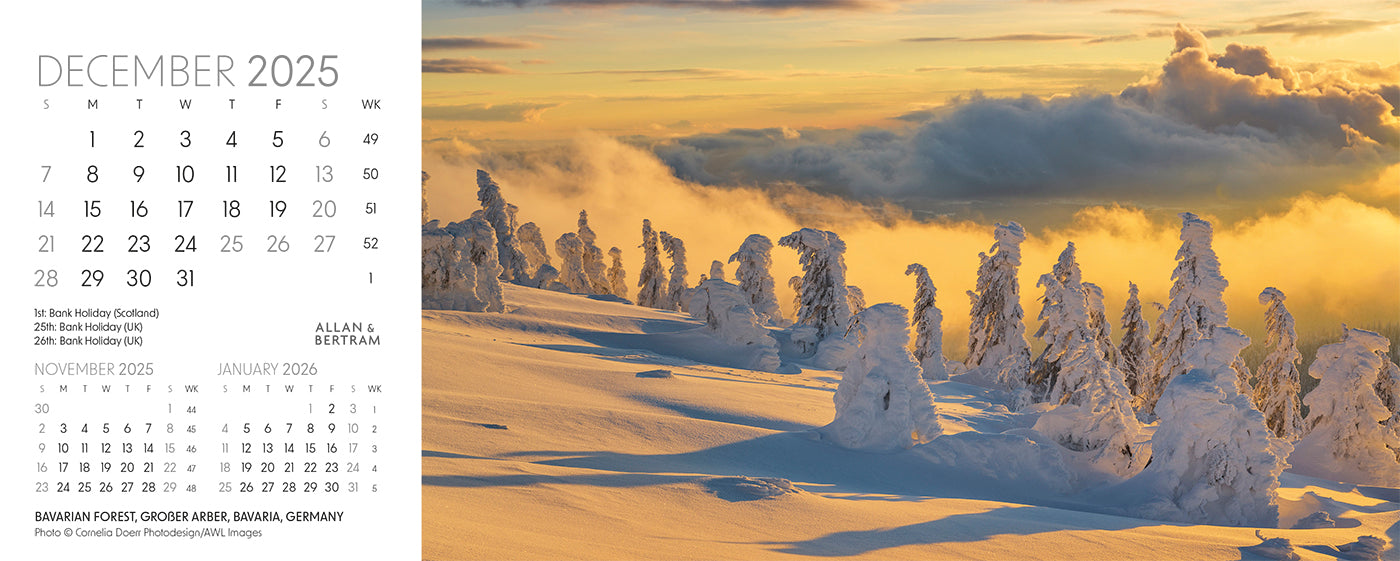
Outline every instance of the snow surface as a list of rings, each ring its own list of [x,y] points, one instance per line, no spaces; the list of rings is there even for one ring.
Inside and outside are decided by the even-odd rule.
[[[903,559],[1263,559],[1262,539],[1285,538],[1303,560],[1333,560],[1359,554],[1395,559],[1396,528],[1400,528],[1400,490],[1339,483],[1284,472],[1279,489],[1279,528],[1228,527],[1160,522],[1120,515],[1100,485],[1078,478],[1058,445],[1029,430],[1043,410],[1008,411],[1005,392],[947,380],[930,384],[943,434],[931,441],[894,453],[853,452],[821,440],[813,430],[833,420],[833,394],[842,372],[809,368],[788,375],[733,368],[735,349],[704,332],[700,321],[676,313],[505,284],[506,313],[423,312],[423,559],[791,559],[798,556]],[[1295,523],[1323,511],[1337,527],[1291,530]],[[654,369],[670,371],[672,378],[637,377]]]

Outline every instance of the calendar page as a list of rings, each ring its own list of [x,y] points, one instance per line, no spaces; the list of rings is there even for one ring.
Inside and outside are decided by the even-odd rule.
[[[4,208],[4,386],[3,539],[8,555],[46,559],[249,558],[406,559],[419,555],[419,334],[417,276],[420,155],[419,6],[354,0],[331,3],[252,1],[232,4],[85,1],[7,5],[3,40],[5,201]]]

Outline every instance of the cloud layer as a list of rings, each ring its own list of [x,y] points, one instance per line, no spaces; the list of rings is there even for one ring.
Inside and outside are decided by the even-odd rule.
[[[587,209],[601,246],[622,248],[631,284],[640,261],[640,224],[643,217],[686,241],[693,272],[712,259],[724,260],[752,232],[776,238],[808,225],[837,231],[848,246],[849,281],[863,288],[869,302],[909,303],[914,287],[903,272],[911,261],[927,265],[939,290],[939,306],[944,312],[945,347],[954,357],[964,354],[968,307],[964,292],[973,287],[979,254],[992,244],[989,222],[918,220],[906,210],[892,205],[870,206],[788,185],[768,188],[706,186],[680,180],[650,152],[600,135],[585,134],[569,145],[483,151],[459,141],[441,140],[424,145],[424,167],[434,178],[428,183],[431,217],[458,221],[480,207],[475,198],[474,169],[486,168],[501,185],[508,200],[519,207],[520,222],[537,222],[549,241],[574,228],[578,210]],[[1360,203],[1344,195],[1322,196],[1305,195],[1292,199],[1279,212],[1255,212],[1242,221],[1208,217],[1215,225],[1217,251],[1230,286],[1225,293],[1232,324],[1261,340],[1263,311],[1256,296],[1266,285],[1284,289],[1302,332],[1334,330],[1340,322],[1361,325],[1393,320],[1400,311],[1400,259],[1400,217],[1392,211]],[[1167,300],[1181,222],[1169,218],[1159,219],[1140,208],[1108,204],[1065,209],[1056,228],[1034,229],[1023,247],[1022,304],[1033,318],[1038,307],[1034,279],[1048,271],[1067,241],[1075,241],[1086,280],[1103,286],[1113,318],[1124,303],[1128,280],[1141,286],[1144,302]],[[783,281],[799,272],[795,253],[776,248],[774,274],[784,312],[791,314],[792,295]],[[749,131],[750,139],[781,137],[784,131]],[[1400,178],[1400,166],[1395,166],[1391,180]]]
[[[1193,203],[1203,201],[1240,204],[1304,192],[1335,192],[1340,185],[1369,181],[1400,159],[1400,122],[1393,106],[1400,87],[1353,82],[1345,72],[1299,71],[1278,63],[1265,48],[1232,44],[1220,53],[1210,53],[1204,34],[1182,28],[1173,33],[1176,46],[1158,73],[1113,95],[1084,93],[1044,100],[1036,97],[990,98],[975,93],[942,108],[912,113],[899,118],[916,124],[906,129],[870,129],[854,131],[746,129],[671,139],[651,147],[682,179],[704,184],[764,185],[789,182],[817,191],[848,196],[969,200],[1022,199]]]

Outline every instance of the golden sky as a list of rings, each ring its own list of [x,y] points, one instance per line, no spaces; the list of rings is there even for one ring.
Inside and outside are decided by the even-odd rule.
[[[1266,285],[1282,288],[1303,332],[1400,321],[1400,28],[1400,2],[1223,2],[770,0],[459,0],[424,3],[423,106],[424,163],[433,218],[460,220],[476,208],[474,169],[490,170],[524,222],[537,221],[548,243],[572,227],[579,208],[588,210],[602,247],[619,246],[634,285],[642,218],[686,241],[692,285],[713,259],[724,260],[750,232],[776,239],[804,225],[834,230],[848,242],[849,281],[864,288],[868,302],[910,302],[914,285],[902,272],[911,261],[924,263],[938,286],[950,356],[960,356],[978,253],[991,245],[992,224],[1016,220],[1028,227],[1021,290],[1029,331],[1039,310],[1034,282],[1070,240],[1076,242],[1085,280],[1104,287],[1109,317],[1117,321],[1130,280],[1142,287],[1144,304],[1166,301],[1182,212],[1196,212],[1214,223],[1233,325],[1260,339],[1263,309],[1256,296]],[[778,247],[774,255],[781,304],[791,313],[785,278],[797,272],[795,254]]]
[[[1000,96],[1069,94],[1086,89],[1113,93],[1159,69],[1177,23],[1203,31],[1221,49],[1229,42],[1269,46],[1276,58],[1316,63],[1371,62],[1388,67],[1391,84],[1400,58],[1400,3],[1377,1],[1329,3],[1321,10],[1316,2],[1208,2],[1016,1],[974,2],[800,1],[696,1],[532,0],[516,1],[468,0],[424,3],[424,70],[425,138],[450,136],[471,139],[562,139],[582,129],[613,135],[669,136],[743,128],[889,126],[893,117],[937,106],[974,90]],[[762,10],[769,5],[790,6],[788,10]]]

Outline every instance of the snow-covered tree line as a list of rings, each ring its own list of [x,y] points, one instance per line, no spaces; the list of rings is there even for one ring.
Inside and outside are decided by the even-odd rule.
[[[786,329],[793,344],[817,365],[847,368],[845,393],[838,392],[838,420],[828,430],[834,439],[860,448],[888,448],[889,439],[851,436],[874,429],[861,386],[875,378],[886,388],[905,387],[910,365],[922,380],[936,381],[949,378],[1002,388],[1012,408],[1045,401],[1036,429],[1098,469],[1156,489],[1151,515],[1162,518],[1242,524],[1268,517],[1278,473],[1287,463],[1292,443],[1298,441],[1299,463],[1308,472],[1396,485],[1384,474],[1400,474],[1400,369],[1385,354],[1391,342],[1374,333],[1347,328],[1342,342],[1324,348],[1307,374],[1322,381],[1301,403],[1297,334],[1282,291],[1270,286],[1259,295],[1266,319],[1266,357],[1253,376],[1238,355],[1249,339],[1230,327],[1222,293],[1228,285],[1213,247],[1211,223],[1184,212],[1172,286],[1153,329],[1145,318],[1137,284],[1130,283],[1120,318],[1121,336],[1115,345],[1101,287],[1084,280],[1071,242],[1048,274],[1041,275],[1037,337],[1046,345],[1032,360],[1017,281],[1026,231],[1016,222],[995,225],[992,248],[981,256],[971,300],[967,357],[962,363],[947,359],[942,344],[942,314],[935,302],[934,271],[913,263],[905,272],[914,279],[912,326],[904,307],[866,303],[860,289],[847,283],[844,242],[836,233],[807,227],[782,237],[777,244],[795,251],[802,274],[787,281],[795,295],[791,323],[783,316],[774,290],[772,240],[760,234],[749,235],[727,261],[736,265],[731,282],[717,260],[694,288],[688,285],[685,242],[643,220],[636,304],[666,310],[689,310],[720,338],[736,345],[759,345],[762,367],[772,370],[780,363],[770,329]],[[483,208],[465,220],[443,226],[432,220],[423,227],[423,306],[476,311],[503,311],[500,282],[590,294],[628,295],[619,248],[603,252],[583,210],[573,231],[562,234],[554,243],[560,269],[554,268],[537,224],[517,224],[518,209],[505,201],[499,185],[484,172],[478,172],[478,196]],[[901,413],[895,426],[906,435],[936,435],[935,424]],[[1139,441],[1140,421],[1161,423],[1151,443]],[[910,352],[908,364],[891,356],[893,345]],[[1206,501],[1195,484],[1210,487],[1218,497]],[[880,392],[880,411],[886,411],[892,390]],[[1185,474],[1216,474],[1193,483]]]
[[[424,307],[474,311],[504,311],[499,283],[506,282],[524,286],[589,294],[609,294],[625,298],[627,292],[620,248],[610,249],[611,267],[605,262],[604,253],[597,243],[597,235],[589,225],[586,211],[580,211],[575,232],[566,232],[554,241],[554,249],[562,269],[554,268],[541,229],[533,222],[517,224],[518,207],[507,202],[500,185],[484,170],[477,170],[477,197],[482,207],[467,220],[439,228],[439,221],[428,221],[427,184],[430,174],[422,173],[423,203]],[[489,277],[482,268],[483,252],[488,242],[494,250],[497,273]],[[453,260],[453,250],[461,254],[463,249],[471,249],[471,282],[466,281],[467,267],[460,258]],[[476,287],[470,294],[466,290],[467,285]],[[482,224],[491,231],[488,237]],[[445,235],[461,239],[449,240]]]

